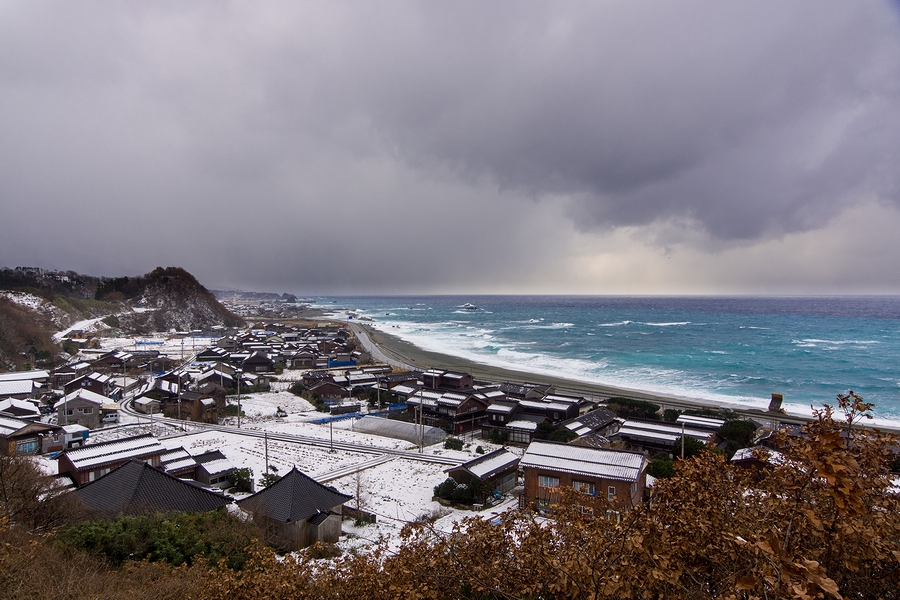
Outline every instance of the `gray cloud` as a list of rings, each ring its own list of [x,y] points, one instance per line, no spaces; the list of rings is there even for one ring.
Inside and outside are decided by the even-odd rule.
[[[4,221],[0,252],[7,264],[35,264],[107,274],[143,272],[159,264],[182,264],[210,284],[344,292],[483,289],[525,281],[568,260],[580,236],[602,236],[619,227],[683,220],[703,232],[704,245],[751,244],[787,233],[817,229],[865,198],[897,207],[900,154],[900,30],[895,6],[880,3],[658,4],[626,3],[395,3],[372,5],[329,3],[216,3],[46,4],[21,1],[0,7],[0,200]]]

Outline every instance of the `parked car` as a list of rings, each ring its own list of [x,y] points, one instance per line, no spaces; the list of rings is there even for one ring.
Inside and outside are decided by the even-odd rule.
[[[103,424],[118,423],[119,417],[117,413],[106,414],[101,420],[102,425]]]

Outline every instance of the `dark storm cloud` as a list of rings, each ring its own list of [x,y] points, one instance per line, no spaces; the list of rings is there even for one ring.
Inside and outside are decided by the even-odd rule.
[[[553,270],[571,254],[572,229],[598,236],[619,227],[683,220],[724,245],[817,228],[864,198],[897,205],[900,156],[900,29],[895,6],[876,3],[665,4],[619,3],[145,3],[113,4],[12,2],[0,5],[0,197],[4,218],[0,254],[5,264],[35,264],[107,274],[143,272],[159,264],[182,264],[208,283],[328,291],[397,291],[472,287],[484,289]]]

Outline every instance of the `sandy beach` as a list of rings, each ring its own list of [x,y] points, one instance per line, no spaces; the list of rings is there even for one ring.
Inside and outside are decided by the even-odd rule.
[[[497,367],[452,356],[424,350],[399,338],[359,322],[350,322],[349,325],[374,360],[411,370],[422,370],[430,368],[440,368],[471,373],[477,380],[486,382],[539,383],[552,385],[558,393],[569,393],[583,396],[589,399],[601,401],[617,396],[649,401],[666,408],[685,409],[703,407],[730,408],[763,424],[770,424],[774,421],[785,423],[802,424],[810,420],[810,416],[795,414],[774,413],[736,403],[732,404],[715,403],[700,399],[669,396],[643,391],[557,377],[553,377]]]

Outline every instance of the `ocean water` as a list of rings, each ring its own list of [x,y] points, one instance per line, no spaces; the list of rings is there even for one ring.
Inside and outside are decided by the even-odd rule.
[[[349,311],[371,320],[370,324],[425,349],[469,359],[480,363],[683,397],[766,408],[772,392],[783,393],[787,411],[810,415],[810,407],[834,402],[836,395],[851,389],[875,404],[876,422],[900,426],[900,297],[633,297],[535,296],[318,297],[313,304],[334,311],[335,316],[346,318]],[[466,302],[477,306],[477,310],[466,310]]]

